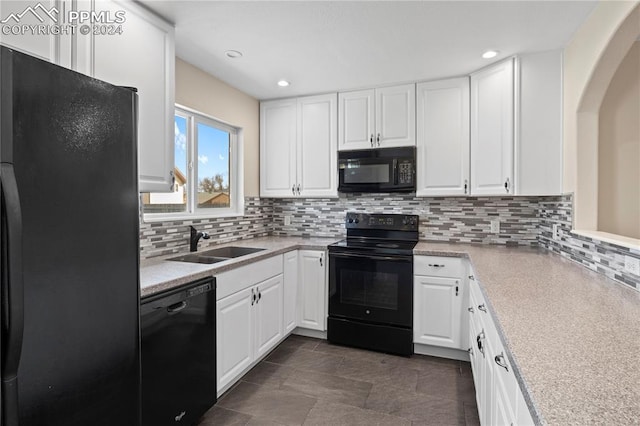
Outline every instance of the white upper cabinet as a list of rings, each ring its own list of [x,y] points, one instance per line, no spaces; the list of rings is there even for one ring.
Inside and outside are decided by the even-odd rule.
[[[135,87],[138,92],[138,136],[139,192],[167,192],[173,189],[174,175],[174,141],[175,137],[174,122],[174,71],[175,63],[173,27],[158,17],[132,2],[107,0],[98,2],[78,2],[78,9],[87,9],[93,5],[97,11],[101,11],[113,16],[119,11],[123,11],[125,20],[122,24],[122,34],[104,35],[93,35],[78,39],[77,66],[78,71],[115,85]]]
[[[295,195],[296,175],[296,155],[297,105],[296,98],[276,101],[262,102],[260,106],[260,196],[267,197],[290,196]]]
[[[518,62],[519,104],[515,151],[515,190],[517,195],[558,195],[562,193],[562,50],[555,50],[519,56]]]
[[[417,84],[417,191],[416,196],[445,196],[469,194],[469,77],[437,81]]]
[[[337,122],[336,124],[337,106],[336,93],[292,99],[262,102],[260,118],[260,195],[264,197],[337,197],[337,157],[336,142]]]
[[[470,110],[471,118],[470,130],[471,152],[471,195],[511,195],[515,192],[513,186],[514,98],[514,59],[509,59],[479,71],[471,75],[471,106]]]
[[[297,102],[298,108],[297,181],[300,186],[298,195],[308,197],[337,196],[337,152],[336,148],[337,136],[337,100],[335,94],[324,95],[299,98]]]
[[[8,19],[2,26],[8,28],[25,25],[49,25],[58,23],[65,2],[57,0],[47,0],[36,2],[25,0],[12,0],[8,1],[2,0],[0,4],[0,19]],[[0,41],[6,46],[50,62],[62,65],[60,59],[62,36],[53,34],[33,34],[28,31],[24,34],[12,34],[8,31],[8,35],[0,31]],[[24,14],[30,7],[33,12]],[[38,17],[44,21],[40,21]]]
[[[375,118],[375,91],[372,89],[343,93],[339,93],[339,150],[370,148],[374,146]]]
[[[339,93],[339,103],[338,146],[339,150],[365,149],[369,148],[407,146],[415,146],[415,84],[400,85],[367,90]]]

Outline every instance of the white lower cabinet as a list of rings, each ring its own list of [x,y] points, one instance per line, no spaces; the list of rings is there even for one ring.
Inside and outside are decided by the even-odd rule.
[[[300,250],[298,258],[299,275],[298,298],[298,326],[304,328],[321,331],[326,331],[326,306],[327,302],[326,279],[326,256],[325,251],[311,250]]]
[[[217,388],[219,395],[230,387],[249,368],[278,344],[284,338],[283,317],[283,256],[279,255],[225,272],[217,276],[217,294],[216,311],[217,333]]]
[[[499,337],[492,314],[487,309],[486,302],[475,280],[470,280],[469,303],[467,309],[469,316],[469,353],[476,391],[476,399],[479,413],[480,423],[484,425],[532,425],[533,421],[514,373],[506,351]]]
[[[217,386],[218,392],[231,382],[253,362],[253,333],[255,311],[253,307],[253,295],[252,288],[248,288],[218,301],[216,305],[217,340]]]
[[[414,343],[461,350],[467,350],[466,325],[462,320],[462,309],[464,304],[466,283],[464,276],[465,267],[463,259],[450,257],[422,256],[414,256],[414,321],[413,325]]]
[[[283,279],[283,311],[284,331],[285,335],[294,330],[297,326],[297,314],[298,262],[298,251],[296,250],[284,254]]]

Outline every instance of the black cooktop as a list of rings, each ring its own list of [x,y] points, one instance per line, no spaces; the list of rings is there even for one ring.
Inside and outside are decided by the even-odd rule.
[[[368,252],[372,254],[389,254],[412,255],[413,249],[417,243],[416,241],[406,241],[383,239],[357,238],[348,238],[329,245],[329,251],[351,251]]]

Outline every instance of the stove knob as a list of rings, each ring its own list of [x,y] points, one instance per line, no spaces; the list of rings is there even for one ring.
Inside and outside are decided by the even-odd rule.
[[[354,223],[358,224],[360,222],[358,218],[355,218],[354,221]]]
[[[353,221],[353,218],[348,218],[347,221],[349,223],[353,223],[354,219]]]

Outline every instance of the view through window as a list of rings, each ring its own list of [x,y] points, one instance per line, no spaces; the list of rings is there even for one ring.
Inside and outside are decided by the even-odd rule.
[[[146,217],[210,216],[231,211],[234,207],[233,202],[234,185],[233,172],[233,155],[237,132],[234,128],[198,113],[177,108],[175,116],[174,163],[174,172],[175,181],[172,192],[143,194],[143,208]]]

